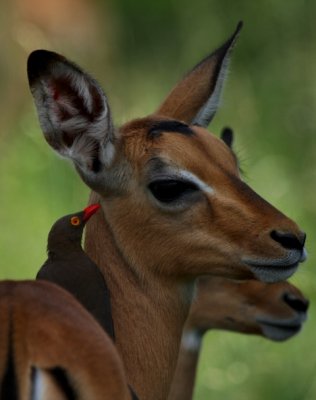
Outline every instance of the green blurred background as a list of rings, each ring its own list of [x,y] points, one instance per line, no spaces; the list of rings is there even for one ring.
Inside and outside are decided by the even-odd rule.
[[[309,259],[291,280],[311,299],[309,319],[301,334],[286,343],[273,343],[260,338],[220,332],[210,332],[205,339],[195,399],[256,400],[316,400],[316,323],[314,303],[316,299],[315,244],[316,226],[316,141],[315,137],[316,121],[316,2],[311,0],[268,0],[259,2],[214,0],[162,0],[156,1],[134,0],[91,1],[85,0],[13,0],[0,3],[0,97],[1,101],[0,126],[0,278],[32,278],[45,259],[46,238],[49,228],[59,216],[82,208],[87,202],[88,191],[70,165],[57,157],[43,140],[27,84],[25,66],[28,53],[35,48],[46,48],[61,52],[93,73],[106,90],[117,123],[152,112],[179,78],[198,61],[224,41],[232,32],[241,18],[245,25],[235,51],[222,105],[211,127],[216,134],[225,125],[233,126],[236,134],[236,148],[242,160],[247,182],[264,197],[297,221],[307,231]]]

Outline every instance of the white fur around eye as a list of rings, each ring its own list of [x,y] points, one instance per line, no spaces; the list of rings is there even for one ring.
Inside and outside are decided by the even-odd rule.
[[[206,193],[210,194],[214,194],[215,192],[213,188],[204,182],[191,172],[185,170],[181,170],[177,175],[181,178],[182,178],[190,182],[198,187],[198,189]]]

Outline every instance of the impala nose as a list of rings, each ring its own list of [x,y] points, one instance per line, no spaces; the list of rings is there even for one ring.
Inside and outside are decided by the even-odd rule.
[[[298,297],[291,293],[285,293],[283,296],[283,300],[293,309],[299,313],[306,313],[308,309],[309,305],[309,301],[306,299],[305,299]]]
[[[292,233],[288,232],[283,232],[275,230],[273,230],[270,235],[272,239],[279,243],[280,245],[286,249],[290,249],[303,250],[306,238],[306,234],[302,232],[299,236],[299,237]]]

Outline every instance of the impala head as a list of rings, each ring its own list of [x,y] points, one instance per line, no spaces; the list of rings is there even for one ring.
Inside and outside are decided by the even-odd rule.
[[[305,235],[296,224],[255,193],[240,177],[237,159],[231,147],[232,135],[225,130],[222,140],[205,130],[216,112],[231,52],[241,27],[239,23],[236,31],[228,41],[200,63],[176,86],[155,113],[147,117],[128,122],[119,129],[114,129],[106,96],[96,81],[78,67],[58,54],[42,50],[34,51],[28,59],[28,75],[43,132],[48,143],[60,154],[72,160],[85,183],[100,195],[103,210],[117,245],[130,265],[136,266],[145,265],[151,272],[187,277],[209,274],[238,278],[254,277],[266,281],[284,280],[293,273],[304,256]]]
[[[245,333],[261,335],[276,341],[285,340],[298,333],[306,319],[306,314],[308,307],[308,301],[296,287],[286,282],[281,282],[270,284],[253,280],[236,282],[228,279],[203,277],[198,280],[196,297],[191,307],[190,314],[186,324],[185,330],[187,337],[202,336],[208,329],[219,329]]]

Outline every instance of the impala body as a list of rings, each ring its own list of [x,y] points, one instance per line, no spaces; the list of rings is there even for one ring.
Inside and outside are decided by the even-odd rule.
[[[141,399],[156,400],[167,398],[176,364],[182,329],[189,311],[196,278],[202,275],[220,276],[235,279],[257,279],[267,282],[284,280],[293,274],[303,259],[305,235],[294,222],[256,194],[240,177],[237,160],[228,143],[211,134],[206,129],[216,110],[231,51],[241,28],[240,24],[231,38],[222,46],[196,66],[171,92],[156,112],[149,116],[128,122],[119,128],[114,128],[110,110],[106,96],[96,81],[77,66],[58,54],[43,50],[33,51],[28,62],[28,76],[44,136],[51,147],[61,155],[72,160],[83,181],[92,189],[91,202],[101,202],[102,209],[88,227],[86,235],[86,251],[97,264],[105,276],[111,293],[113,316],[117,347],[123,359],[129,381]]]
[[[4,400],[68,400],[72,399],[85,400],[128,400],[132,398],[128,387],[123,364],[110,338],[106,335],[101,327],[87,311],[83,308],[75,298],[63,289],[52,283],[35,281],[2,281],[0,287],[0,398]]]

